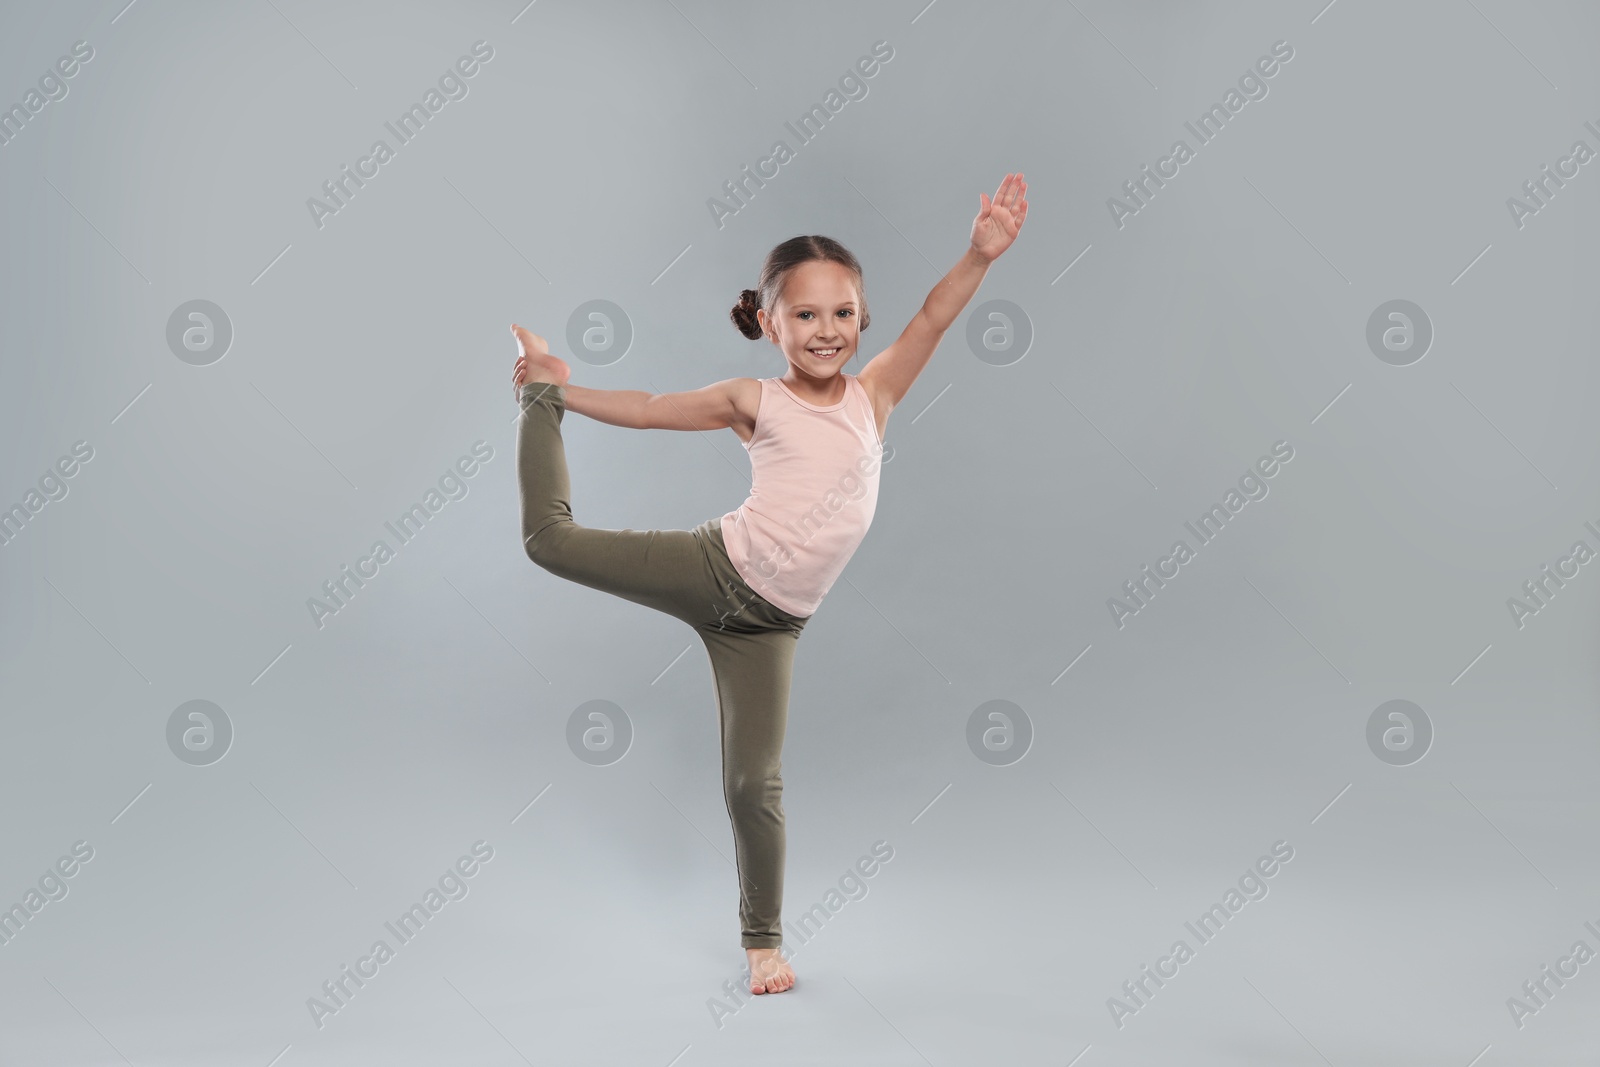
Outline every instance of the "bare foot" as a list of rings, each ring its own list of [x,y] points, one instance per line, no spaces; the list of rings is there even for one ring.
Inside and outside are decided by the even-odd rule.
[[[522,385],[528,382],[543,382],[565,386],[570,378],[570,367],[565,361],[550,355],[544,338],[530,332],[514,323],[511,328],[521,347],[521,351],[514,368],[514,392],[519,398]]]
[[[795,984],[796,978],[793,970],[777,948],[746,948],[751,978],[750,992],[755,994],[784,992]]]

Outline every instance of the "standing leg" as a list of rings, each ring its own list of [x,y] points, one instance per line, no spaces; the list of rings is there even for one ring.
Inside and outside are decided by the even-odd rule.
[[[692,624],[703,616],[712,594],[705,548],[692,530],[610,530],[576,525],[571,512],[569,475],[560,428],[565,409],[565,387],[542,382],[529,382],[518,391],[523,412],[518,429],[517,472],[521,502],[523,544],[528,557],[552,574],[642,604]]]
[[[781,756],[786,728],[792,669],[798,634],[787,630],[740,632],[708,625],[697,628],[710,656],[718,704],[725,800],[732,824],[740,886],[741,945],[746,948],[776,948],[782,944],[781,912],[786,844],[782,795]]]

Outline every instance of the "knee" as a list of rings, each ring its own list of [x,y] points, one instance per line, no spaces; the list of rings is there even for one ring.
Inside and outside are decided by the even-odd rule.
[[[782,790],[781,776],[775,771],[770,774],[750,773],[731,773],[725,777],[724,784],[728,805],[735,811],[754,812],[779,801]]]
[[[549,524],[524,539],[525,553],[532,562],[546,569],[551,567],[559,551],[558,546],[563,538],[563,527],[572,525],[570,521]]]

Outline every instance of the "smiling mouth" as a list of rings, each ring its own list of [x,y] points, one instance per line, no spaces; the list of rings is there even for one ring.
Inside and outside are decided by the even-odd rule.
[[[808,349],[816,358],[831,359],[838,355],[841,350],[838,346],[830,348],[814,348]]]

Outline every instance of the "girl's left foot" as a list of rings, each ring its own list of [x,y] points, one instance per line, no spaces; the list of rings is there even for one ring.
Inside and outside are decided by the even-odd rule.
[[[778,948],[746,948],[751,978],[750,992],[754,994],[782,992],[792,987],[796,980],[794,972],[788,962],[784,960]]]

